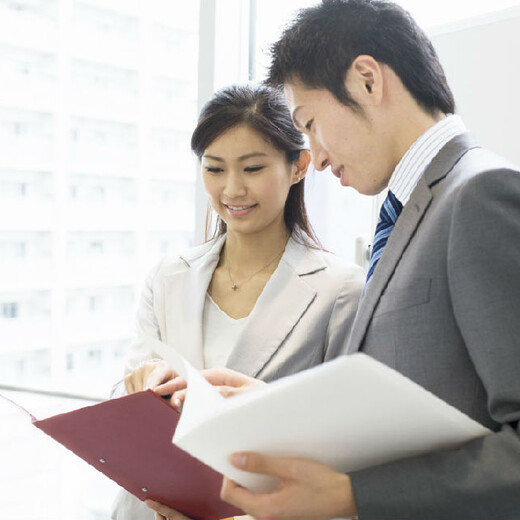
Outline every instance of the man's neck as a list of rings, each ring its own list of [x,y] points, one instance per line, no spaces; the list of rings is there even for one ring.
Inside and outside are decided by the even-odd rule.
[[[395,164],[397,165],[406,153],[421,136],[440,121],[446,118],[445,114],[439,111],[432,115],[419,108],[415,111],[411,111],[400,119],[399,131],[396,133],[395,150]]]

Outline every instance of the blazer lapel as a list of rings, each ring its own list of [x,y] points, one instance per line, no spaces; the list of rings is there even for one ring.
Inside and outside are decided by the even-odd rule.
[[[392,277],[398,263],[415,232],[430,204],[432,199],[431,187],[449,174],[453,167],[467,151],[478,146],[474,138],[468,134],[461,134],[448,142],[435,157],[417,184],[395,225],[386,245],[383,254],[378,262],[377,269],[371,279],[360,302],[357,314],[353,324],[352,331],[349,341],[348,354],[358,351],[361,347],[374,312],[381,295]]]
[[[256,377],[278,349],[316,297],[316,291],[305,282],[305,276],[326,268],[325,263],[318,257],[309,254],[307,248],[290,237],[285,251],[276,270],[262,292],[235,347],[231,353],[226,366],[251,376]]]
[[[221,236],[211,245],[206,244],[181,257],[185,264],[184,268],[166,277],[164,283],[164,300],[166,331],[165,342],[175,347],[178,352],[194,366],[199,369],[204,369],[202,319],[205,296],[214,271],[218,263],[221,249],[225,241],[225,236]]]

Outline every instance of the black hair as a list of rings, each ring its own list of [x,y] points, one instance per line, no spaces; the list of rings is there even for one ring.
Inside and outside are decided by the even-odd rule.
[[[217,92],[209,102],[202,108],[197,125],[192,135],[191,142],[191,149],[200,160],[210,144],[226,131],[240,124],[246,124],[266,138],[269,143],[279,150],[285,152],[288,163],[295,163],[299,158],[301,150],[306,148],[303,136],[294,126],[288,108],[280,91],[264,85],[236,85],[227,87]],[[289,191],[284,210],[284,221],[289,230],[299,242],[316,247],[320,245],[308,220],[304,197],[304,178],[299,182],[292,185]],[[222,234],[227,230],[225,222],[219,217],[213,238]],[[211,234],[210,221],[206,223],[206,238]]]
[[[446,114],[455,113],[455,101],[432,43],[408,12],[393,2],[382,0],[322,0],[321,4],[299,11],[297,17],[284,31],[281,37],[271,48],[272,60],[266,84],[280,88],[285,82],[298,81],[308,88],[322,88],[331,92],[341,103],[354,109],[361,109],[345,88],[345,74],[358,55],[368,55],[391,68],[421,107],[431,114],[439,110]]]

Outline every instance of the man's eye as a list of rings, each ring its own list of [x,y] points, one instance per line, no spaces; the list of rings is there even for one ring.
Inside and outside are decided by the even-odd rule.
[[[217,167],[213,167],[207,166],[205,168],[207,172],[212,173],[219,173],[223,171],[222,168]]]
[[[309,120],[306,124],[305,127],[305,128],[307,131],[311,131],[312,125],[314,121],[314,119]]]
[[[246,172],[252,173],[257,172],[263,169],[265,167],[263,166],[252,166],[250,167],[245,167],[244,170]]]

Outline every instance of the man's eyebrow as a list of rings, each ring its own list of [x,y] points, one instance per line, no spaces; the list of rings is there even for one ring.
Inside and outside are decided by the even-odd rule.
[[[299,123],[296,118],[296,116],[297,112],[303,107],[300,105],[299,105],[292,111],[292,115],[291,115],[293,123],[294,123],[295,127],[301,129],[301,127]]]

